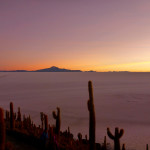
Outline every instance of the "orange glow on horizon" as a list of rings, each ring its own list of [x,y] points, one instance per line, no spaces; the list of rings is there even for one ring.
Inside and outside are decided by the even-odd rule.
[[[61,68],[73,70],[77,70],[88,71],[92,70],[94,71],[101,72],[118,71],[122,71],[139,72],[150,72],[150,61],[145,61],[147,62],[138,62],[123,64],[103,65],[105,66],[86,66],[82,67],[84,66],[77,67],[73,65],[72,66],[70,65],[67,66],[63,65],[56,64],[54,65],[49,65],[49,66],[45,64],[37,66],[38,65],[28,66],[29,67],[20,65],[11,67],[7,67],[3,69],[0,70],[7,70],[5,71],[12,70],[25,70],[32,71],[42,69],[49,68],[53,66],[55,66],[59,68]],[[138,69],[141,68],[143,69]]]

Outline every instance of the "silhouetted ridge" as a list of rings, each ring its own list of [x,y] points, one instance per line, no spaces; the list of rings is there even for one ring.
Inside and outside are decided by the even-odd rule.
[[[0,70],[0,72],[97,72],[92,70],[87,71],[75,70],[66,69],[62,68],[59,68],[55,66],[51,66],[53,67],[47,68],[36,70],[31,71],[25,70]]]
[[[51,68],[47,68],[34,71],[37,72],[83,72],[80,70],[72,70],[61,68],[57,68],[59,67],[52,66]]]
[[[30,71],[24,70],[0,70],[0,72],[28,72]]]

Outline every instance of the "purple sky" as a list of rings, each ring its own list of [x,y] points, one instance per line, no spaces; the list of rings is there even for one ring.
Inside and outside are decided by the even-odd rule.
[[[97,0],[93,1],[85,0],[64,0],[52,1],[44,0],[46,1],[38,0],[0,0],[0,70],[25,69],[32,70],[49,67],[54,65],[60,67],[72,69],[107,71],[150,71],[150,1],[146,0],[126,0],[122,1],[118,0]]]

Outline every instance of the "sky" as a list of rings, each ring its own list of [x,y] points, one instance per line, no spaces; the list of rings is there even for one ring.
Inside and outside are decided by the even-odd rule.
[[[0,70],[20,70],[18,69],[34,70],[56,66],[61,68],[87,70],[93,70],[102,72],[105,71],[119,71],[150,72],[150,0],[43,0],[0,0]]]

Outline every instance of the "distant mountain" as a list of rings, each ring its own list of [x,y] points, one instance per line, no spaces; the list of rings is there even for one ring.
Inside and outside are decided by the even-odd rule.
[[[80,70],[72,70],[61,68],[57,68],[59,67],[52,66],[52,67],[38,70],[34,71],[35,72],[83,72]]]
[[[92,70],[91,70],[89,71],[84,71],[87,72],[97,72]]]
[[[53,67],[38,70],[31,71],[25,70],[7,70],[9,71],[4,70],[0,70],[0,72],[84,72],[80,70],[73,70],[61,68],[55,67],[57,66],[51,66]],[[86,72],[97,72],[92,70],[91,70],[89,71],[83,71]]]
[[[12,70],[8,71],[4,70],[0,70],[0,72],[30,72],[26,70]]]

